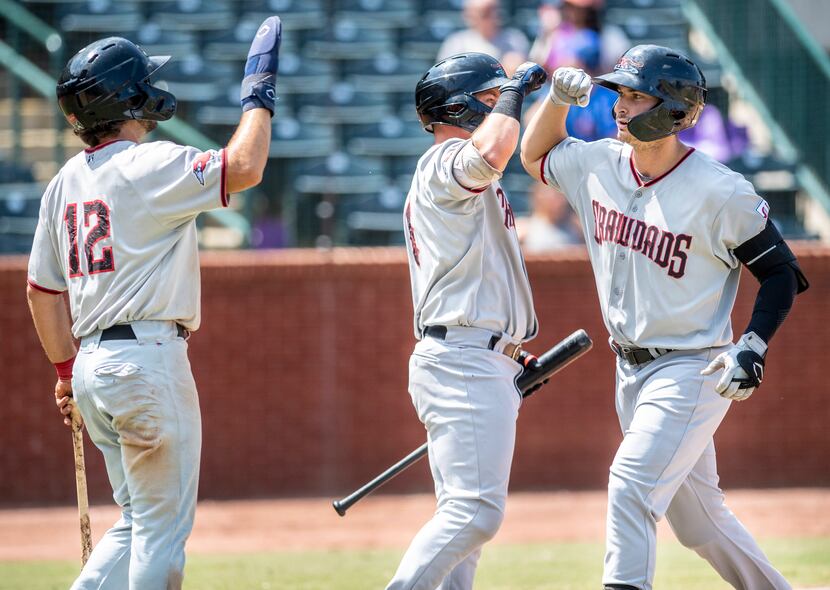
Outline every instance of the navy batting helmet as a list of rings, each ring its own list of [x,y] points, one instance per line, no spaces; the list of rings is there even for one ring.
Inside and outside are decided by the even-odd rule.
[[[632,118],[628,124],[628,129],[634,137],[641,141],[653,141],[679,132],[692,126],[696,123],[705,102],[707,92],[705,79],[699,67],[682,53],[665,47],[653,45],[638,45],[628,50],[620,59],[612,72],[593,79],[595,83],[618,92],[621,85],[660,99],[659,103],[651,109]]]
[[[501,64],[493,57],[480,53],[467,53],[449,57],[430,68],[417,84],[415,94],[416,109],[426,131],[433,132],[433,125],[438,124],[455,126],[473,132],[492,108],[475,98],[475,93],[499,87],[509,80]]]
[[[101,122],[135,119],[161,121],[170,119],[176,111],[176,99],[172,94],[151,85],[150,77],[169,60],[169,56],[150,57],[139,47],[126,39],[118,37],[109,37],[90,44],[70,59],[59,78],[56,91],[60,108],[75,130],[88,129]]]

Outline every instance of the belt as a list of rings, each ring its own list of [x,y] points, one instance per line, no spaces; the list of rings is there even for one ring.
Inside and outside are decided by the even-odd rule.
[[[121,340],[137,340],[136,334],[130,324],[117,324],[105,329],[101,331],[100,341]],[[177,336],[181,338],[187,338],[187,330],[181,325],[177,323]]]
[[[640,365],[656,359],[665,354],[672,352],[673,349],[653,348],[641,348],[626,346],[611,340],[609,345],[616,354],[630,364],[635,365]]]
[[[427,326],[424,330],[424,335],[435,339],[444,340],[447,334],[447,327],[438,325]],[[514,360],[517,360],[522,349],[522,344],[506,343],[501,353],[509,357]],[[494,351],[496,346],[501,339],[499,335],[493,334],[488,343],[487,348]]]

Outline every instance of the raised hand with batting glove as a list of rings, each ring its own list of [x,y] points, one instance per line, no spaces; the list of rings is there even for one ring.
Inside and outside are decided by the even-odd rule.
[[[561,106],[575,105],[583,108],[589,104],[592,87],[592,79],[587,73],[580,69],[571,67],[560,67],[554,72],[549,94],[549,98],[554,105]]]
[[[278,68],[282,29],[280,18],[272,15],[261,24],[251,45],[245,66],[245,76],[242,82],[240,96],[242,110],[246,111],[256,108],[265,108],[273,115],[275,111],[276,94],[275,85]]]
[[[537,90],[544,84],[547,79],[547,74],[542,67],[533,62],[529,61],[520,65],[516,70],[510,81],[502,85],[500,88],[501,93],[512,91],[518,92],[524,97]]]
[[[723,374],[714,389],[724,398],[736,401],[742,401],[750,397],[754,391],[762,382],[764,371],[764,357],[768,345],[752,331],[743,335],[736,344],[727,351],[719,355],[705,368],[701,371],[701,375],[711,375],[723,368]]]

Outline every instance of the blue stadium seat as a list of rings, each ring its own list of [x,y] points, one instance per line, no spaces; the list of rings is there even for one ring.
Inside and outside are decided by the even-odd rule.
[[[425,152],[432,143],[432,136],[424,132],[419,122],[406,122],[395,116],[390,116],[366,125],[361,125],[347,131],[347,148],[350,153],[363,156],[419,156]]]
[[[377,29],[362,27],[352,19],[340,19],[334,21],[323,31],[308,34],[304,50],[305,55],[312,58],[337,60],[360,59],[369,59],[381,52],[395,51],[395,39],[390,30],[386,29]]]
[[[306,30],[313,30],[322,28],[326,25],[328,18],[322,0],[243,0],[241,4],[241,12],[244,16],[260,23],[271,15],[278,14],[282,22],[284,31],[288,32]],[[291,36],[290,34],[285,36],[284,40]]]
[[[154,20],[163,24],[164,27],[174,30],[193,31],[216,30],[227,28],[229,23],[233,22],[235,16],[230,4],[225,0],[177,0],[168,2],[162,2],[153,7]]]
[[[298,173],[295,179],[294,188],[298,193],[328,194],[345,195],[378,192],[390,183],[384,173],[385,167],[382,160],[378,158],[362,158],[350,156],[343,152],[334,152],[324,159],[316,162],[311,162],[307,165],[298,167]]]
[[[423,18],[424,25],[415,27],[402,31],[400,50],[401,54],[414,58],[423,59],[435,63],[435,59],[439,49],[444,40],[452,33],[463,28],[463,24],[455,20],[440,16]]]
[[[147,22],[136,31],[136,37],[130,39],[138,44],[150,55],[172,55],[174,60],[197,53],[197,39],[193,32],[172,31],[164,29],[158,22]]]
[[[334,124],[353,123],[364,123],[391,114],[392,110],[391,106],[383,96],[376,93],[361,93],[351,84],[344,82],[334,83],[328,93],[320,95],[310,95],[304,98],[304,105],[298,107],[299,117],[303,122],[314,122]]]
[[[281,52],[277,82],[277,95],[290,94],[320,94],[327,93],[334,83],[335,70],[331,61],[307,58],[295,52]]]
[[[221,30],[203,32],[201,36],[202,40],[202,52],[207,61],[232,61],[238,63],[240,74],[252,41],[262,20],[245,15],[228,28]],[[297,42],[296,35],[284,35],[281,46],[281,53],[291,53],[297,51]]]
[[[192,101],[201,103],[219,97],[223,89],[232,81],[237,85],[240,75],[239,70],[226,63],[218,63],[205,61],[198,53],[193,53],[171,61],[168,65],[161,69],[158,77],[159,81],[167,84],[169,91],[175,95],[179,101]]]
[[[410,26],[417,13],[417,8],[412,0],[336,0],[335,19],[350,19],[362,26],[373,28],[400,28]]]
[[[320,158],[332,153],[336,150],[337,144],[333,126],[327,125],[301,122],[296,119],[279,112],[274,122],[269,156],[273,158]]]
[[[56,7],[56,16],[61,30],[68,33],[81,32],[107,33],[122,36],[121,31],[132,31],[138,28],[144,20],[140,7],[137,3],[127,0],[88,0],[80,2],[76,1],[64,3]]]
[[[412,93],[418,81],[432,65],[431,61],[416,59],[404,59],[396,52],[384,52],[378,54],[371,59],[346,62],[343,68],[346,80],[362,91],[377,92],[395,92]]]

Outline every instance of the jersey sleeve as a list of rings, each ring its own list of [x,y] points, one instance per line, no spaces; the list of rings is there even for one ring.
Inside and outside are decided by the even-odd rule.
[[[63,269],[61,265],[57,237],[52,231],[49,216],[48,200],[45,195],[41,202],[38,223],[36,228],[28,265],[28,283],[36,289],[49,293],[57,294],[67,290],[66,281]]]
[[[573,200],[578,186],[582,181],[584,174],[584,162],[591,144],[572,137],[568,137],[558,144],[543,157],[540,163],[540,170],[542,182],[560,190],[566,197],[572,206],[576,206]]]
[[[226,153],[224,149],[202,151],[194,147],[182,146],[169,142],[156,142],[142,145],[138,151],[131,171],[126,172],[135,190],[146,203],[154,217],[161,222],[174,226],[189,220],[204,211],[228,206],[229,202],[226,187]]]
[[[484,191],[492,182],[501,178],[502,173],[490,165],[481,155],[472,143],[471,139],[465,140],[448,140],[435,154],[433,158],[433,172],[437,180],[445,189],[445,193],[449,200],[466,200]]]
[[[769,217],[769,205],[762,197],[758,196],[751,183],[740,177],[736,182],[734,191],[714,220],[712,242],[714,254],[732,268],[736,268],[740,264],[733,250],[762,231],[766,225]]]

